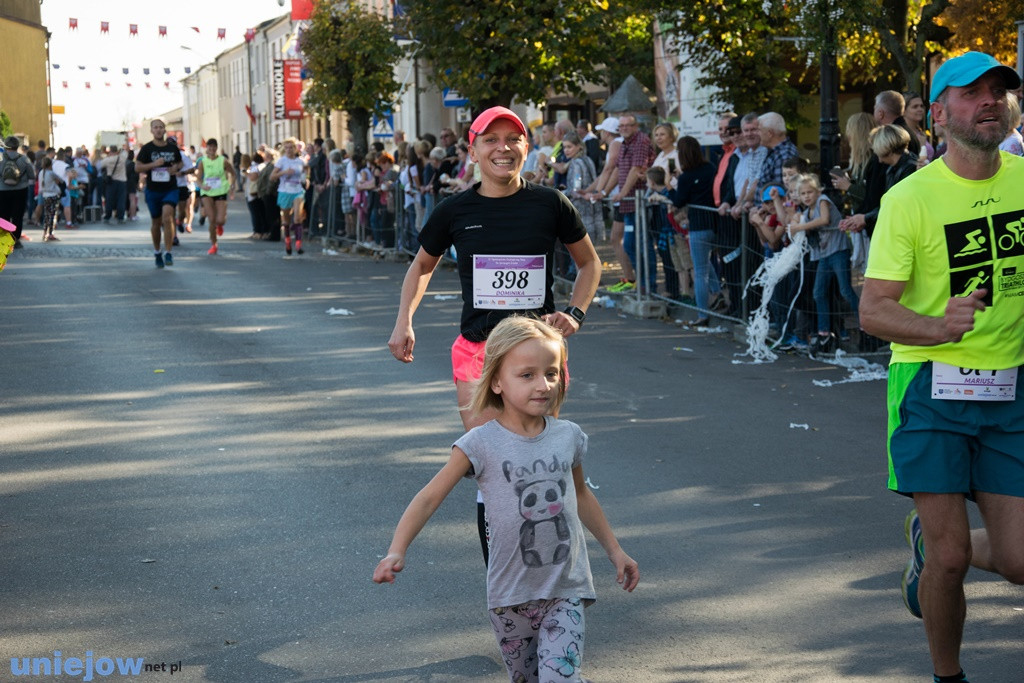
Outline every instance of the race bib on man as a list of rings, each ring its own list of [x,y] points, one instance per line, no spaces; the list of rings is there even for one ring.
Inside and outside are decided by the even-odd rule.
[[[1003,370],[978,370],[954,366],[938,362],[933,362],[932,375],[932,398],[944,400],[1005,401],[1015,401],[1015,392],[1018,369],[1014,368]]]
[[[528,310],[542,307],[545,299],[546,277],[546,256],[474,255],[473,260],[473,308],[499,310]]]
[[[222,179],[219,177],[205,179],[206,181],[207,189],[211,190],[215,190],[220,188]]]
[[[170,182],[170,171],[166,168],[154,168],[151,172],[151,179],[155,182]]]

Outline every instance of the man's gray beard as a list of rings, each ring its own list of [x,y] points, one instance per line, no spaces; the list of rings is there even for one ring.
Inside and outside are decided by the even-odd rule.
[[[997,139],[992,139],[998,134],[987,134],[979,131],[969,125],[962,125],[960,121],[950,118],[945,125],[946,132],[949,137],[962,145],[978,151],[990,153],[998,150],[1000,145],[1010,133],[1012,127],[1008,111],[1004,111],[1001,115],[1002,130]]]

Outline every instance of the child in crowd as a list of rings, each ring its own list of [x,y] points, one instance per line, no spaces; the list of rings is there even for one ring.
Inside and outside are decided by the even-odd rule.
[[[53,233],[59,218],[60,208],[61,190],[56,173],[52,169],[52,160],[47,156],[41,161],[40,186],[40,192],[43,209],[43,218],[42,222],[43,232],[43,241],[60,241]]]
[[[454,444],[449,461],[413,499],[398,524],[387,555],[376,565],[373,581],[394,583],[396,573],[404,569],[408,546],[461,478],[476,478],[488,512],[490,525],[487,594],[489,616],[511,681],[538,681],[542,683],[578,681],[584,648],[585,621],[583,608],[596,600],[583,531],[585,524],[605,549],[623,588],[632,592],[639,580],[638,564],[621,549],[594,494],[586,484],[582,466],[588,439],[576,424],[553,418],[565,398],[567,348],[560,332],[539,320],[510,316],[497,325],[486,342],[483,371],[469,407],[476,411],[496,408],[499,417],[469,431]]]
[[[830,328],[830,309],[829,286],[835,278],[841,295],[855,315],[859,306],[859,299],[851,284],[850,269],[851,243],[846,233],[839,230],[840,211],[829,197],[823,194],[820,182],[815,174],[802,175],[797,183],[801,202],[806,207],[801,215],[790,223],[788,229],[791,233],[797,231],[807,231],[811,260],[817,264],[813,295],[817,311],[818,332],[811,342],[811,351],[828,352],[836,348]]]
[[[680,300],[680,279],[672,255],[673,243],[676,238],[676,233],[668,218],[668,209],[672,204],[669,193],[665,168],[658,166],[651,166],[646,172],[648,188],[645,194],[649,207],[648,238],[654,240],[657,251],[662,260],[667,296],[674,300]]]

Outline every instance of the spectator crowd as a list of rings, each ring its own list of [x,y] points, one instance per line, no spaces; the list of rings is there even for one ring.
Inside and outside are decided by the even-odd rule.
[[[924,102],[919,94],[884,91],[877,95],[873,111],[854,114],[845,122],[844,165],[814,173],[790,138],[784,118],[776,112],[720,115],[718,125],[721,147],[704,148],[691,136],[679,136],[673,123],[657,123],[645,131],[641,118],[631,114],[605,118],[595,126],[590,121],[562,119],[535,127],[522,174],[526,180],[560,189],[571,200],[594,244],[610,243],[621,279],[606,286],[610,292],[638,291],[690,306],[698,312],[694,325],[707,325],[712,314],[740,317],[746,276],[760,263],[791,244],[795,233],[806,232],[809,249],[800,268],[777,286],[769,303],[771,335],[788,346],[827,351],[848,338],[847,322],[856,322],[857,295],[851,279],[865,264],[882,194],[899,181],[944,153],[943,130],[927,127]],[[244,153],[236,147],[230,159],[230,184],[246,198],[254,240],[284,241],[290,254],[293,235],[301,252],[302,229],[360,241],[366,248],[417,251],[417,234],[436,205],[448,196],[469,190],[480,179],[469,152],[467,132],[444,128],[438,134],[424,133],[412,142],[397,130],[390,146],[375,140],[366,154],[339,148],[332,139],[290,140]],[[58,241],[57,228],[72,230],[87,220],[136,222],[145,175],[135,171],[135,151],[126,146],[94,149],[49,147],[41,140],[33,150],[11,136],[5,142],[0,208],[16,227],[14,249],[31,239],[23,227],[37,227],[42,241]],[[180,200],[174,217],[178,233],[191,232],[197,217],[201,226],[208,218],[200,197],[204,150],[182,149],[183,168],[176,174]],[[1012,132],[1002,146],[1009,153],[1024,155],[1019,100],[1011,95]],[[556,273],[572,278],[573,264],[566,253],[556,264]],[[861,344],[870,348],[873,338],[861,334]]]

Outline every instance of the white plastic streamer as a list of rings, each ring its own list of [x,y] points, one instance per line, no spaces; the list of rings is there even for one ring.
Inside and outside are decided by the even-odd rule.
[[[753,363],[774,362],[778,357],[767,344],[767,337],[769,329],[769,316],[768,309],[776,286],[787,274],[800,267],[800,284],[787,312],[787,321],[803,285],[803,256],[809,250],[805,231],[800,231],[793,235],[790,244],[763,262],[744,287],[744,298],[750,286],[758,286],[762,288],[760,305],[750,316],[746,329],[748,347],[745,353],[739,355],[753,357]],[[785,335],[786,328],[783,326],[781,337]]]

